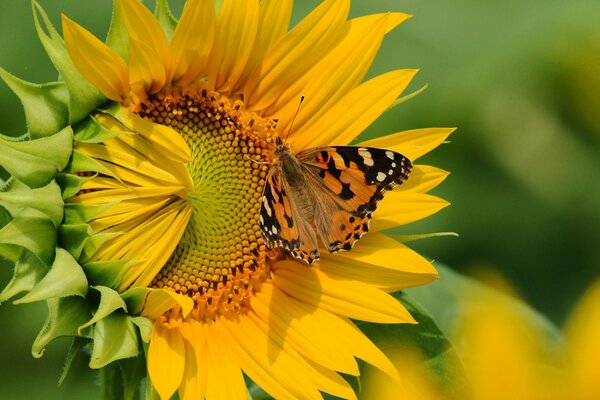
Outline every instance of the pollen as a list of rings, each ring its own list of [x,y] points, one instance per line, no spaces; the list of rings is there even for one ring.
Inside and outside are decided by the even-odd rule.
[[[194,182],[194,191],[183,194],[192,205],[192,216],[180,241],[169,259],[150,286],[169,289],[192,298],[196,302],[193,318],[203,320],[214,318],[214,315],[241,311],[255,286],[266,279],[269,252],[262,240],[259,225],[262,192],[268,170],[269,144],[274,133],[275,123],[245,111],[241,100],[232,100],[218,94],[205,91],[188,91],[177,94],[161,94],[140,104],[136,112],[141,116],[155,123],[168,126],[180,133],[190,148],[193,160],[186,166]]]

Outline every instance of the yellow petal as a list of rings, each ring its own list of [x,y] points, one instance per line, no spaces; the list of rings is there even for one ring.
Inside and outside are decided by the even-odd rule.
[[[213,44],[216,19],[215,8],[212,0],[188,0],[185,5],[182,16],[177,25],[171,43],[171,53],[173,69],[173,82],[178,85],[185,86],[194,80],[200,78],[206,74],[208,57]]]
[[[569,370],[573,389],[572,398],[583,399],[592,399],[600,393],[600,382],[598,372],[598,360],[600,360],[600,345],[598,341],[600,334],[600,280],[597,280],[585,294],[576,307],[568,322],[566,330],[567,344],[570,366]]]
[[[349,0],[327,0],[314,10],[290,31],[274,44],[263,60],[249,76],[248,86],[244,89],[248,107],[254,110],[264,109],[273,103],[281,93],[283,89],[289,86],[303,75],[319,61],[344,35],[347,29],[345,25],[349,9]]]
[[[123,101],[126,96],[129,92],[129,87],[128,78],[129,74],[127,65],[120,55],[99,40],[89,32],[73,21],[63,15],[62,17],[63,29],[66,47],[73,62],[82,75],[95,86],[108,98],[115,101]]]
[[[262,60],[274,43],[279,39],[287,32],[290,22],[293,0],[261,0],[259,6],[259,19],[257,35],[251,53],[242,73],[234,89],[241,91],[245,84],[249,75]]]
[[[429,275],[431,281],[436,278],[437,272],[430,262],[403,244],[387,236],[377,232],[369,232],[362,238],[357,243],[353,249],[349,252],[344,252],[336,253],[336,257],[349,261],[353,259],[364,263],[373,265],[384,268],[417,274]],[[323,270],[328,266],[323,263]]]
[[[193,320],[188,323],[183,323],[181,329],[184,339],[186,358],[184,375],[179,389],[179,393],[181,400],[190,400],[205,399],[208,372],[208,368],[206,356],[207,352],[206,335],[205,330],[202,324]]]
[[[296,151],[310,147],[323,146],[333,143],[340,145],[347,144],[355,138],[387,109],[392,102],[401,94],[416,73],[416,70],[399,70],[380,75],[362,84],[347,94],[325,113],[320,117],[291,134],[290,138],[294,143]]]
[[[455,131],[455,128],[425,128],[405,131],[390,135],[385,136],[360,143],[359,145],[371,147],[383,148],[398,152],[402,154],[413,161],[439,146],[449,135]]]
[[[159,92],[165,84],[166,75],[164,67],[158,55],[154,49],[133,37],[130,37],[129,46],[129,66],[130,64],[129,77],[130,85],[135,93],[142,98],[146,98],[146,94],[153,94]]]
[[[148,368],[150,377],[153,385],[163,400],[170,399],[179,386],[183,376],[186,356],[184,342],[179,330],[175,328],[171,329],[158,320],[154,325],[152,336],[148,353]]]
[[[374,213],[371,225],[371,231],[375,232],[396,227],[402,225],[417,221],[434,214],[449,205],[450,203],[438,197],[426,194],[400,191],[392,191],[387,193],[385,197],[379,204],[377,209]]]
[[[301,264],[298,261],[277,261],[272,267],[272,278],[275,285],[294,298],[300,299],[316,307],[320,307],[340,315],[365,321],[383,323],[416,323],[409,313],[398,301],[388,294],[374,286],[351,280],[335,280],[325,274],[317,268],[300,268]]]
[[[218,333],[214,325],[204,325],[207,344],[206,353],[201,361],[206,362],[207,374],[206,400],[242,399],[246,398],[246,387],[240,366],[235,358],[231,348],[231,343]]]
[[[285,337],[292,347],[298,351],[305,357],[330,369],[353,375],[359,375],[358,365],[348,347],[341,346],[338,338],[339,332],[334,332],[319,325],[310,313],[306,313],[304,309],[300,307],[287,295],[271,284],[265,283],[257,293],[250,299],[252,308],[261,319],[269,323],[270,328],[280,336]]]
[[[279,117],[278,128],[281,132],[287,132],[289,126],[298,106],[298,100],[303,94],[306,99],[299,111],[294,123],[296,130],[301,129],[304,124],[311,119],[316,119],[325,112],[342,97],[355,87],[361,82],[371,65],[383,39],[388,19],[387,15],[376,15],[352,20],[348,23],[350,27],[348,33],[344,38],[331,52],[304,75],[290,84],[279,97],[275,103],[265,110],[264,115],[273,118]]]
[[[221,92],[225,92],[231,90],[241,76],[254,44],[258,28],[259,4],[258,0],[225,0],[218,15],[214,44],[209,59],[208,75],[209,83],[212,87]]]
[[[168,40],[162,28],[152,13],[138,0],[121,0],[120,5],[127,29],[130,37],[148,46],[158,57],[163,66],[166,73],[166,82],[170,83],[172,74],[170,62],[169,45]]]
[[[438,168],[426,165],[413,165],[413,167],[408,180],[395,190],[405,192],[426,193],[440,184],[450,173]]]
[[[182,315],[185,316],[191,311],[194,305],[192,299],[188,296],[182,295],[166,289],[154,289],[148,293],[144,305],[141,315],[145,316],[151,319],[156,320],[163,314],[176,307],[180,307]]]
[[[356,280],[379,288],[389,293],[429,283],[437,278],[437,274],[434,268],[428,263],[429,268],[417,271],[407,271],[399,268],[395,269],[378,266],[353,259],[349,257],[337,257],[331,254],[325,253],[321,254],[322,261],[319,267],[323,272],[333,279],[348,280]]]

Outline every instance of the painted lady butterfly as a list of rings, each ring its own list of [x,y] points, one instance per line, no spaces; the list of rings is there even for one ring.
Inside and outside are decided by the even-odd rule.
[[[269,170],[263,192],[260,216],[260,227],[266,246],[271,249],[281,247],[291,252],[293,256],[310,264],[320,259],[316,231],[331,254],[341,250],[350,250],[358,239],[368,231],[371,216],[386,191],[402,183],[407,179],[412,167],[410,160],[398,153],[383,149],[348,146],[334,146],[309,149],[294,154],[289,146],[277,137],[274,153],[274,161]]]

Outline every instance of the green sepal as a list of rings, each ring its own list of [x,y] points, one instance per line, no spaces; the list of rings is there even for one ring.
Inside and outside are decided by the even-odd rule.
[[[66,223],[71,224],[86,223],[97,217],[117,203],[119,201],[115,201],[104,204],[86,204],[66,203],[64,209],[64,219]]]
[[[423,92],[428,88],[428,84],[425,84],[424,86],[417,90],[413,92],[399,98],[394,101],[388,108],[388,110],[390,110],[395,107],[407,101],[412,99],[417,96]]]
[[[166,35],[169,40],[171,39],[175,31],[177,25],[177,21],[172,14],[167,0],[156,0],[155,14],[157,19]]]
[[[124,387],[123,386],[123,375],[118,363],[111,363],[101,368],[99,372],[100,385],[101,389],[101,394],[100,398],[103,400],[123,400]]]
[[[73,150],[71,157],[66,167],[66,171],[71,173],[86,172],[97,172],[109,176],[113,176],[112,172],[105,167],[97,161],[88,156],[81,153],[76,150]]]
[[[79,327],[79,331],[80,331],[100,321],[119,309],[127,312],[126,304],[120,296],[118,292],[106,286],[89,286],[100,293],[100,300],[98,308],[94,313],[93,317],[87,322]]]
[[[154,324],[152,320],[148,318],[140,316],[131,317],[131,321],[138,327],[142,341],[145,343],[149,343],[151,339]]]
[[[385,233],[389,236],[402,243],[406,243],[414,241],[436,237],[444,237],[446,236],[459,237],[458,233],[452,232],[434,232],[436,233],[420,234],[406,235],[402,235],[391,233]]]
[[[59,247],[56,251],[56,257],[52,266],[48,272],[36,286],[27,294],[13,303],[17,304],[28,303],[62,297],[76,296],[85,297],[88,291],[88,284],[86,276],[81,267],[69,252]]]
[[[12,215],[18,214],[20,210],[27,207],[35,209],[49,216],[56,227],[61,223],[63,216],[63,204],[60,187],[53,181],[44,187],[33,189],[22,183],[15,178],[11,178],[3,189],[0,189],[0,204]]]
[[[0,165],[12,175],[31,187],[39,187],[47,185],[55,176],[57,172],[65,168],[72,153],[73,135],[71,127],[68,126],[54,135],[26,141],[26,135],[19,138],[13,138],[8,136],[0,135]]]
[[[80,176],[68,173],[59,173],[56,178],[57,181],[61,189],[63,201],[77,194],[85,183],[94,178],[97,174],[90,176]]]
[[[140,355],[134,358],[119,360],[118,363],[122,373],[123,383],[123,391],[122,400],[135,400],[140,399],[141,392],[140,387],[142,381],[147,375],[146,361],[144,355]]]
[[[217,15],[220,11],[220,9],[223,3],[223,0],[213,0],[213,1]]]
[[[104,142],[125,133],[124,132],[109,130],[104,127],[92,116],[91,117],[77,124],[73,127],[74,133],[74,139],[79,142],[86,143],[99,143]]]
[[[123,274],[132,266],[137,263],[133,261],[121,260],[114,261],[107,260],[103,261],[97,261],[86,263],[82,265],[90,284],[107,286],[113,289],[117,287]]]
[[[112,17],[110,26],[107,37],[106,44],[115,51],[126,61],[128,60],[129,50],[129,34],[126,27],[124,19],[121,12],[120,4],[120,0],[113,0]]]
[[[68,105],[69,99],[69,95],[66,86],[63,82],[55,82],[43,84],[35,84],[19,79],[0,67],[0,77],[11,89],[19,98],[24,109],[28,130],[32,138],[37,138],[51,135],[59,131],[68,125],[69,119]]]
[[[146,297],[152,289],[144,287],[135,287],[128,290],[121,294],[121,298],[122,297],[126,303],[130,314],[135,315],[139,315],[142,311],[146,301]]]
[[[107,100],[101,92],[81,75],[73,63],[60,36],[50,21],[47,15],[39,4],[34,0],[32,5],[35,25],[39,38],[53,64],[60,74],[61,79],[65,82],[69,95],[69,123],[72,124],[81,120],[88,116],[91,111],[97,108]],[[43,27],[40,21],[39,16],[41,16]]]
[[[18,214],[7,224],[0,231],[0,254],[5,255],[15,250],[5,246],[17,246],[28,250],[34,254],[43,262],[47,265],[51,265],[54,259],[56,243],[56,231],[53,221],[46,214],[31,208],[27,208]]]
[[[23,292],[27,292],[37,285],[48,272],[50,267],[41,262],[37,257],[28,251],[24,250],[14,266],[13,277],[0,294],[0,303],[8,300]]]
[[[75,259],[79,259],[83,251],[85,244],[91,233],[91,229],[88,224],[82,223],[78,224],[64,224],[60,226],[59,233],[59,244],[68,251]]]
[[[83,250],[79,259],[82,263],[87,263],[90,259],[103,244],[109,240],[118,236],[122,235],[122,233],[99,233],[91,236],[86,240]]]
[[[46,345],[58,337],[70,336],[71,337],[78,336],[78,327],[85,323],[92,315],[91,306],[87,299],[79,297],[64,297],[66,298],[51,299],[47,301],[49,312],[48,317],[44,326],[36,338],[32,347],[32,353],[35,358],[39,358],[43,355]],[[91,329],[83,333],[83,337],[91,338]]]
[[[79,337],[75,337],[72,342],[66,357],[64,366],[58,381],[58,387],[62,386],[70,371],[74,361],[77,356],[82,350],[90,341],[89,339]]]
[[[101,368],[114,361],[122,359],[134,357],[139,354],[138,339],[137,328],[126,314],[119,312],[115,312],[100,320],[95,324],[93,341],[94,343],[92,354],[89,366],[94,369]]]

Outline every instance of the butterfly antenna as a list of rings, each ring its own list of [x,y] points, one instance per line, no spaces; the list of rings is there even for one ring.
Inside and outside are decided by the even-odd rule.
[[[284,142],[285,144],[287,141],[287,139],[292,130],[292,128],[296,118],[297,117],[301,106],[304,100],[305,96],[303,95],[302,95],[300,100],[295,114],[293,118],[289,129],[285,137]]]

